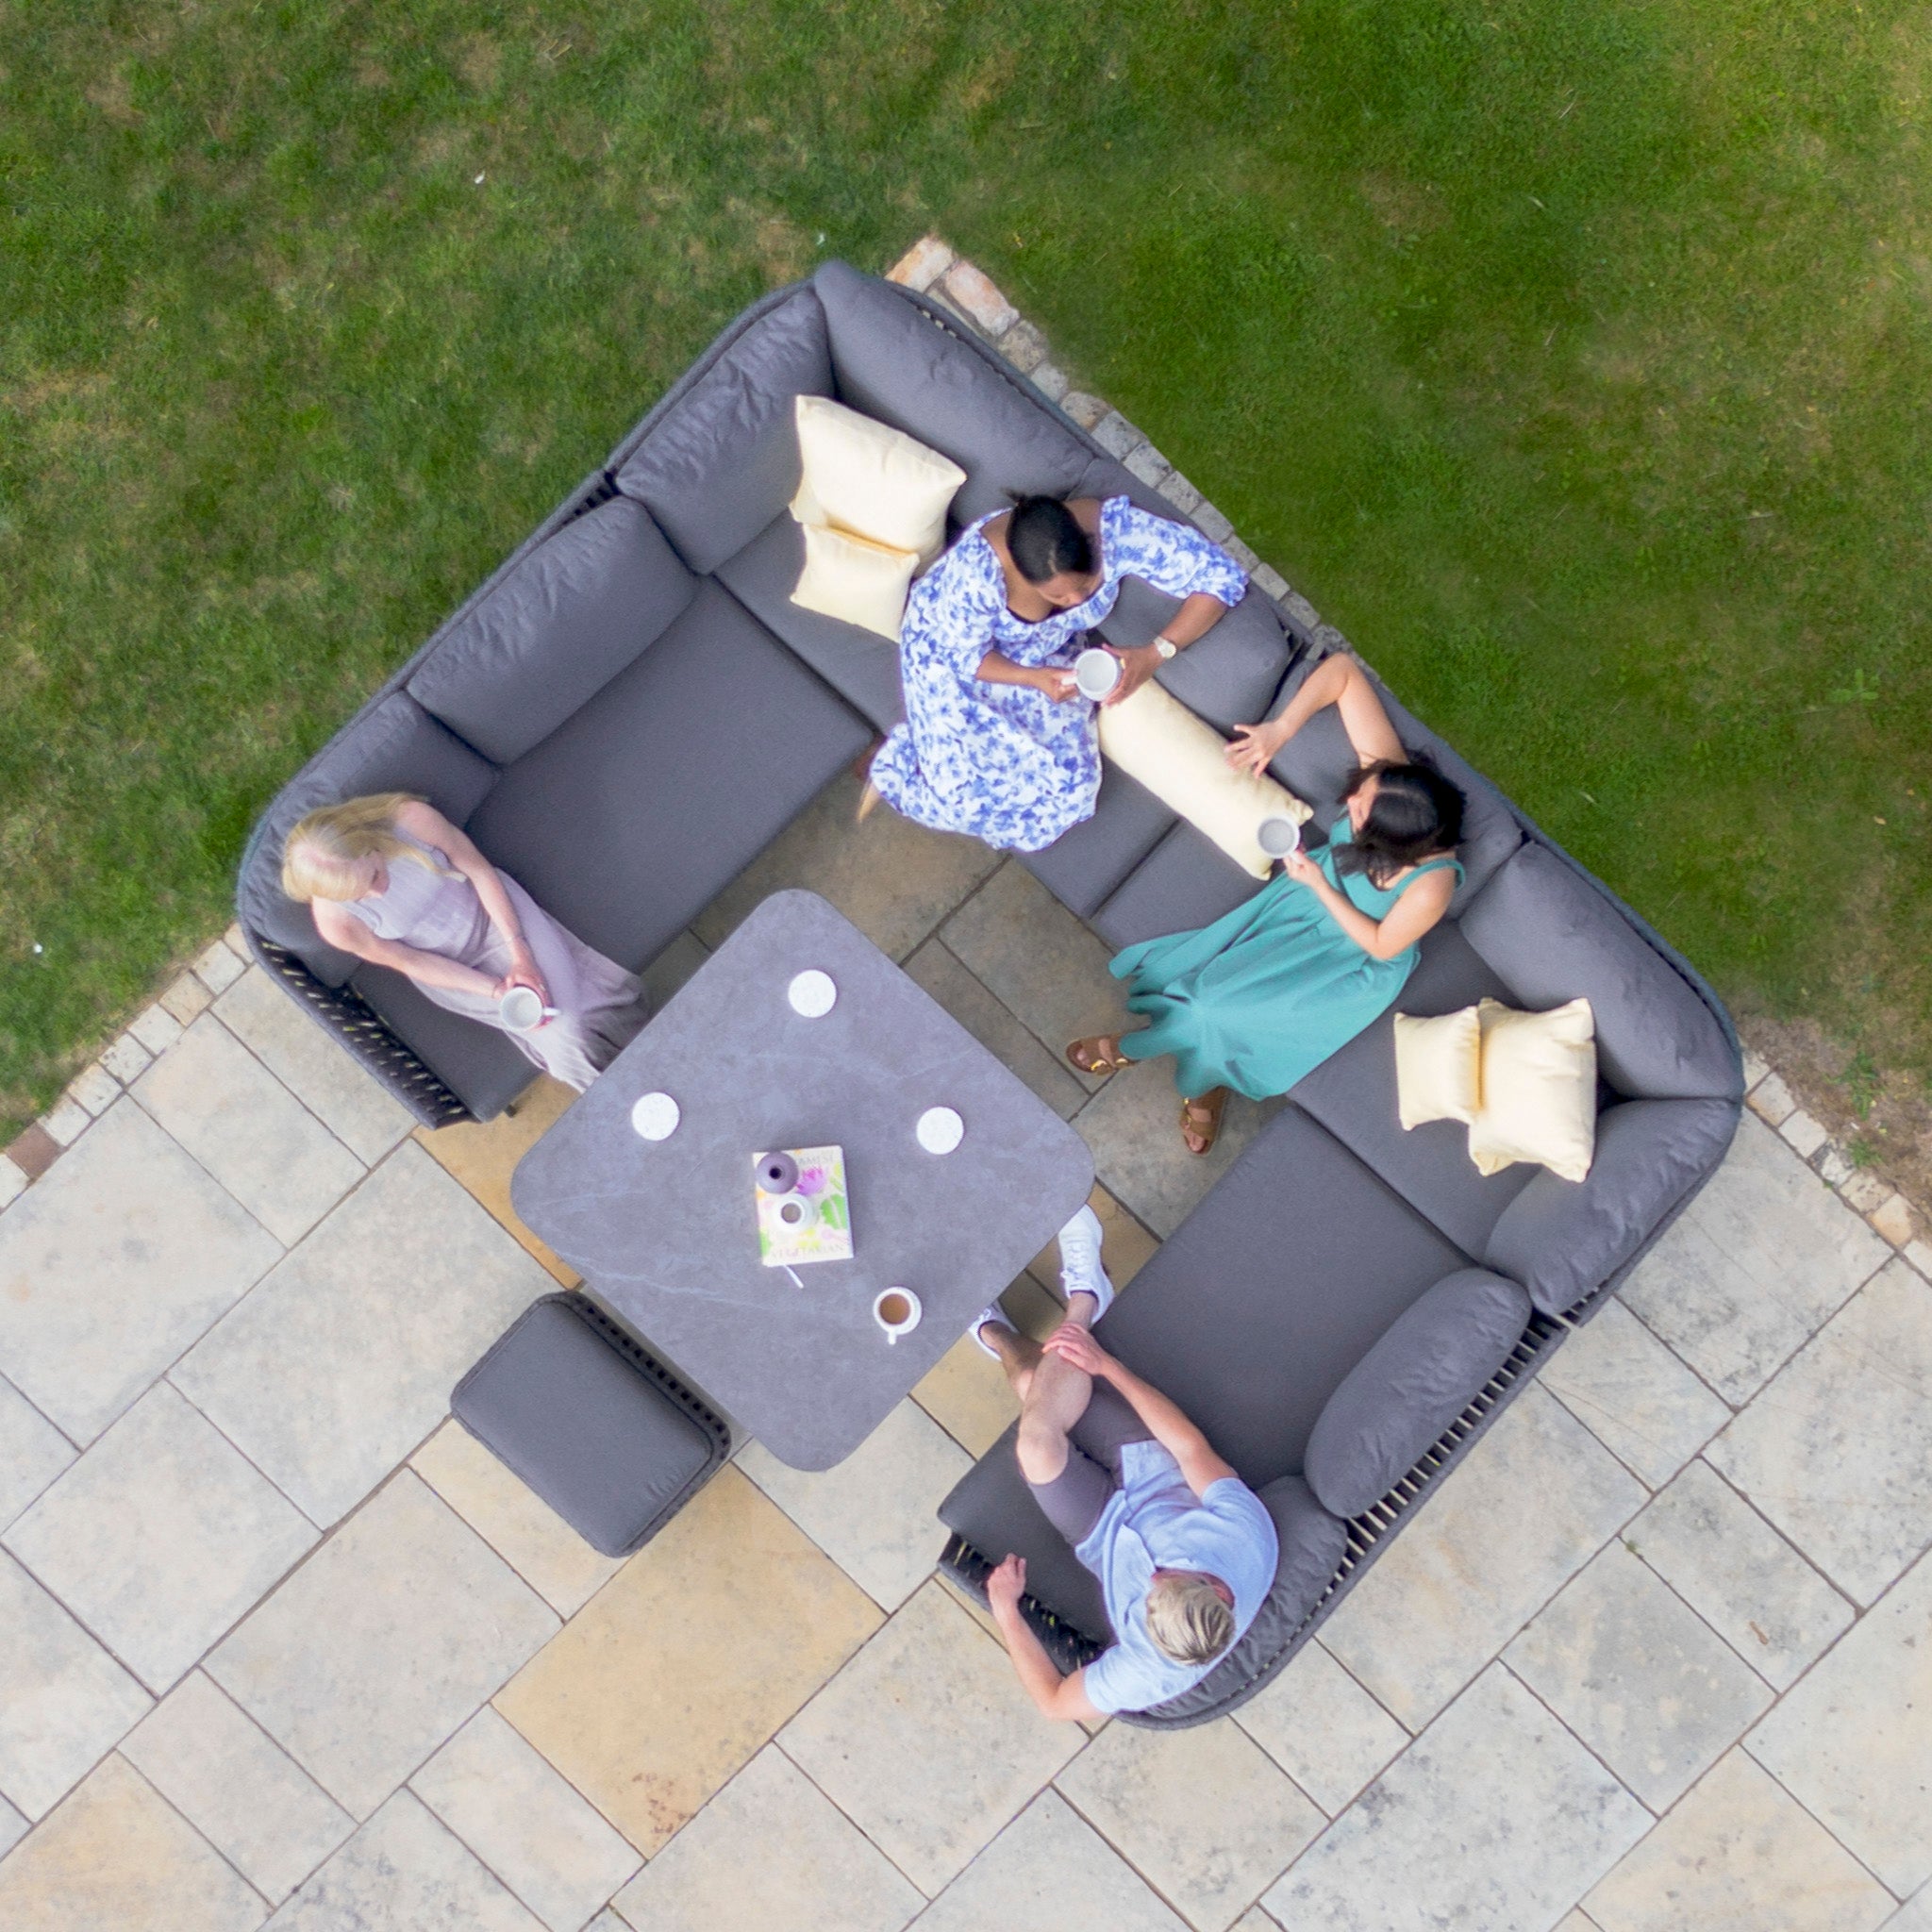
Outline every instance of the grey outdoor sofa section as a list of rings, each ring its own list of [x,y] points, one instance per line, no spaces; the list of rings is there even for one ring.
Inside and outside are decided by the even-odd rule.
[[[918,436],[966,469],[956,525],[1024,489],[1128,495],[1155,511],[1174,511],[952,318],[922,297],[834,262],[743,313],[597,471],[271,804],[243,856],[238,901],[250,943],[286,987],[427,1123],[490,1116],[524,1086],[531,1071],[502,1036],[440,1012],[398,977],[330,952],[275,884],[281,837],[303,809],[346,793],[395,787],[424,791],[566,923],[627,965],[641,969],[900,709],[895,655],[869,634],[791,606],[803,543],[786,508],[798,477],[792,398],[825,393]],[[1741,1064],[1727,1015],[1688,964],[1391,697],[1397,728],[1469,792],[1466,879],[1398,1004],[1405,1012],[1442,1013],[1487,995],[1538,1008],[1588,993],[1597,1015],[1601,1075],[1598,1159],[1581,1185],[1524,1166],[1478,1176],[1456,1125],[1397,1126],[1389,1016],[1305,1079],[1107,1316],[1103,1339],[1193,1413],[1277,1518],[1284,1559],[1267,1611],[1239,1647],[1188,1697],[1132,1722],[1197,1724],[1254,1695],[1341,1598],[1416,1497],[1467,1447],[1571,1324],[1589,1316],[1721,1160],[1740,1109]],[[1111,946],[1207,922],[1254,891],[1254,881],[1133,781],[1109,769],[1094,818],[1024,863]],[[1092,1580],[1044,1525],[1002,1441],[945,1499],[946,1565],[970,1589],[1010,1549],[1029,1557],[1030,1613],[1064,1662],[1089,1656],[1108,1635]],[[1180,700],[1223,728],[1268,715],[1324,649],[1252,588],[1242,604],[1160,675]],[[1332,714],[1320,715],[1276,759],[1277,774],[1331,825],[1352,758]],[[1143,642],[1174,607],[1131,583],[1104,629],[1113,642]],[[724,716],[743,742],[726,761],[709,750]]]

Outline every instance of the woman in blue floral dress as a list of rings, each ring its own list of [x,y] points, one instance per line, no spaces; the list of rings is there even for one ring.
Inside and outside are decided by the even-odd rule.
[[[903,628],[901,668],[907,715],[874,757],[860,816],[881,796],[903,815],[921,824],[974,836],[996,848],[1037,852],[1093,813],[1102,774],[1093,705],[1076,692],[1072,668],[1090,630],[1114,608],[1122,577],[1131,575],[1185,602],[1161,633],[1141,648],[1116,651],[1124,672],[1107,704],[1127,697],[1166,659],[1205,633],[1245,591],[1244,575],[1232,558],[1193,528],[1140,509],[1126,497],[1060,499],[1034,496],[972,525],[910,592]]]

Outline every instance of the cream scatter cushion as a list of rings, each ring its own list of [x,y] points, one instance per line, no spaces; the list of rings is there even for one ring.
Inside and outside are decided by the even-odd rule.
[[[1441,1120],[1473,1123],[1481,1104],[1482,1026],[1474,1006],[1440,1017],[1393,1016],[1393,1032],[1399,1114],[1402,1127],[1407,1131],[1427,1122]]]
[[[801,525],[832,527],[915,556],[920,565],[931,561],[944,545],[947,509],[967,475],[959,466],[901,432],[824,397],[801,394],[794,403],[801,458],[801,483],[790,508]]]
[[[920,561],[914,552],[889,547],[832,527],[805,525],[806,567],[790,601],[802,608],[839,618],[872,631],[890,641],[898,642],[910,582]]]
[[[1123,702],[1098,709],[1099,741],[1106,756],[1257,878],[1269,877],[1273,862],[1258,843],[1257,829],[1265,818],[1287,815],[1300,824],[1310,816],[1310,808],[1271,778],[1236,770],[1225,760],[1226,741],[1155,682],[1149,681]]]
[[[1478,1170],[1489,1175],[1516,1161],[1539,1162],[1564,1179],[1580,1182],[1587,1176],[1593,1157],[1596,1110],[1596,1056],[1592,1009],[1588,999],[1579,998],[1546,1013],[1518,1012],[1486,998],[1477,1008],[1481,1033],[1481,1105],[1470,1127],[1470,1154]]]

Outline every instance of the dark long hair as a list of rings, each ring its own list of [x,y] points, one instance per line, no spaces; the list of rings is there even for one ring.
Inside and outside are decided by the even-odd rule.
[[[1041,495],[1024,495],[1016,497],[1007,530],[1007,547],[1022,575],[1031,584],[1042,584],[1062,574],[1088,575],[1094,569],[1092,541],[1062,499]]]
[[[1461,790],[1428,763],[1378,760],[1357,767],[1341,794],[1345,803],[1373,776],[1379,782],[1362,826],[1336,856],[1337,872],[1363,871],[1373,884],[1382,888],[1407,867],[1452,851],[1461,837],[1466,800]]]

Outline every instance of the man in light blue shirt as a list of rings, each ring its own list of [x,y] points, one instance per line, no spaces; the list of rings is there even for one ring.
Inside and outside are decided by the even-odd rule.
[[[1023,1404],[1016,1448],[1020,1468],[1042,1511],[1100,1581],[1116,1642],[1094,1662],[1067,1677],[1060,1674],[1018,1608],[1026,1583],[1024,1559],[1009,1555],[988,1580],[991,1607],[1022,1683],[1048,1718],[1090,1720],[1113,1711],[1145,1709],[1180,1694],[1201,1679],[1253,1622],[1273,1583],[1279,1556],[1275,1529],[1263,1505],[1174,1403],[1103,1350],[1090,1329],[1114,1295],[1100,1262],[1100,1225],[1085,1208],[1059,1236],[1069,1319],[1041,1345],[1019,1334],[993,1306],[973,1326],[974,1340],[1001,1361]],[[1070,1438],[1076,1422],[1087,1448]]]

